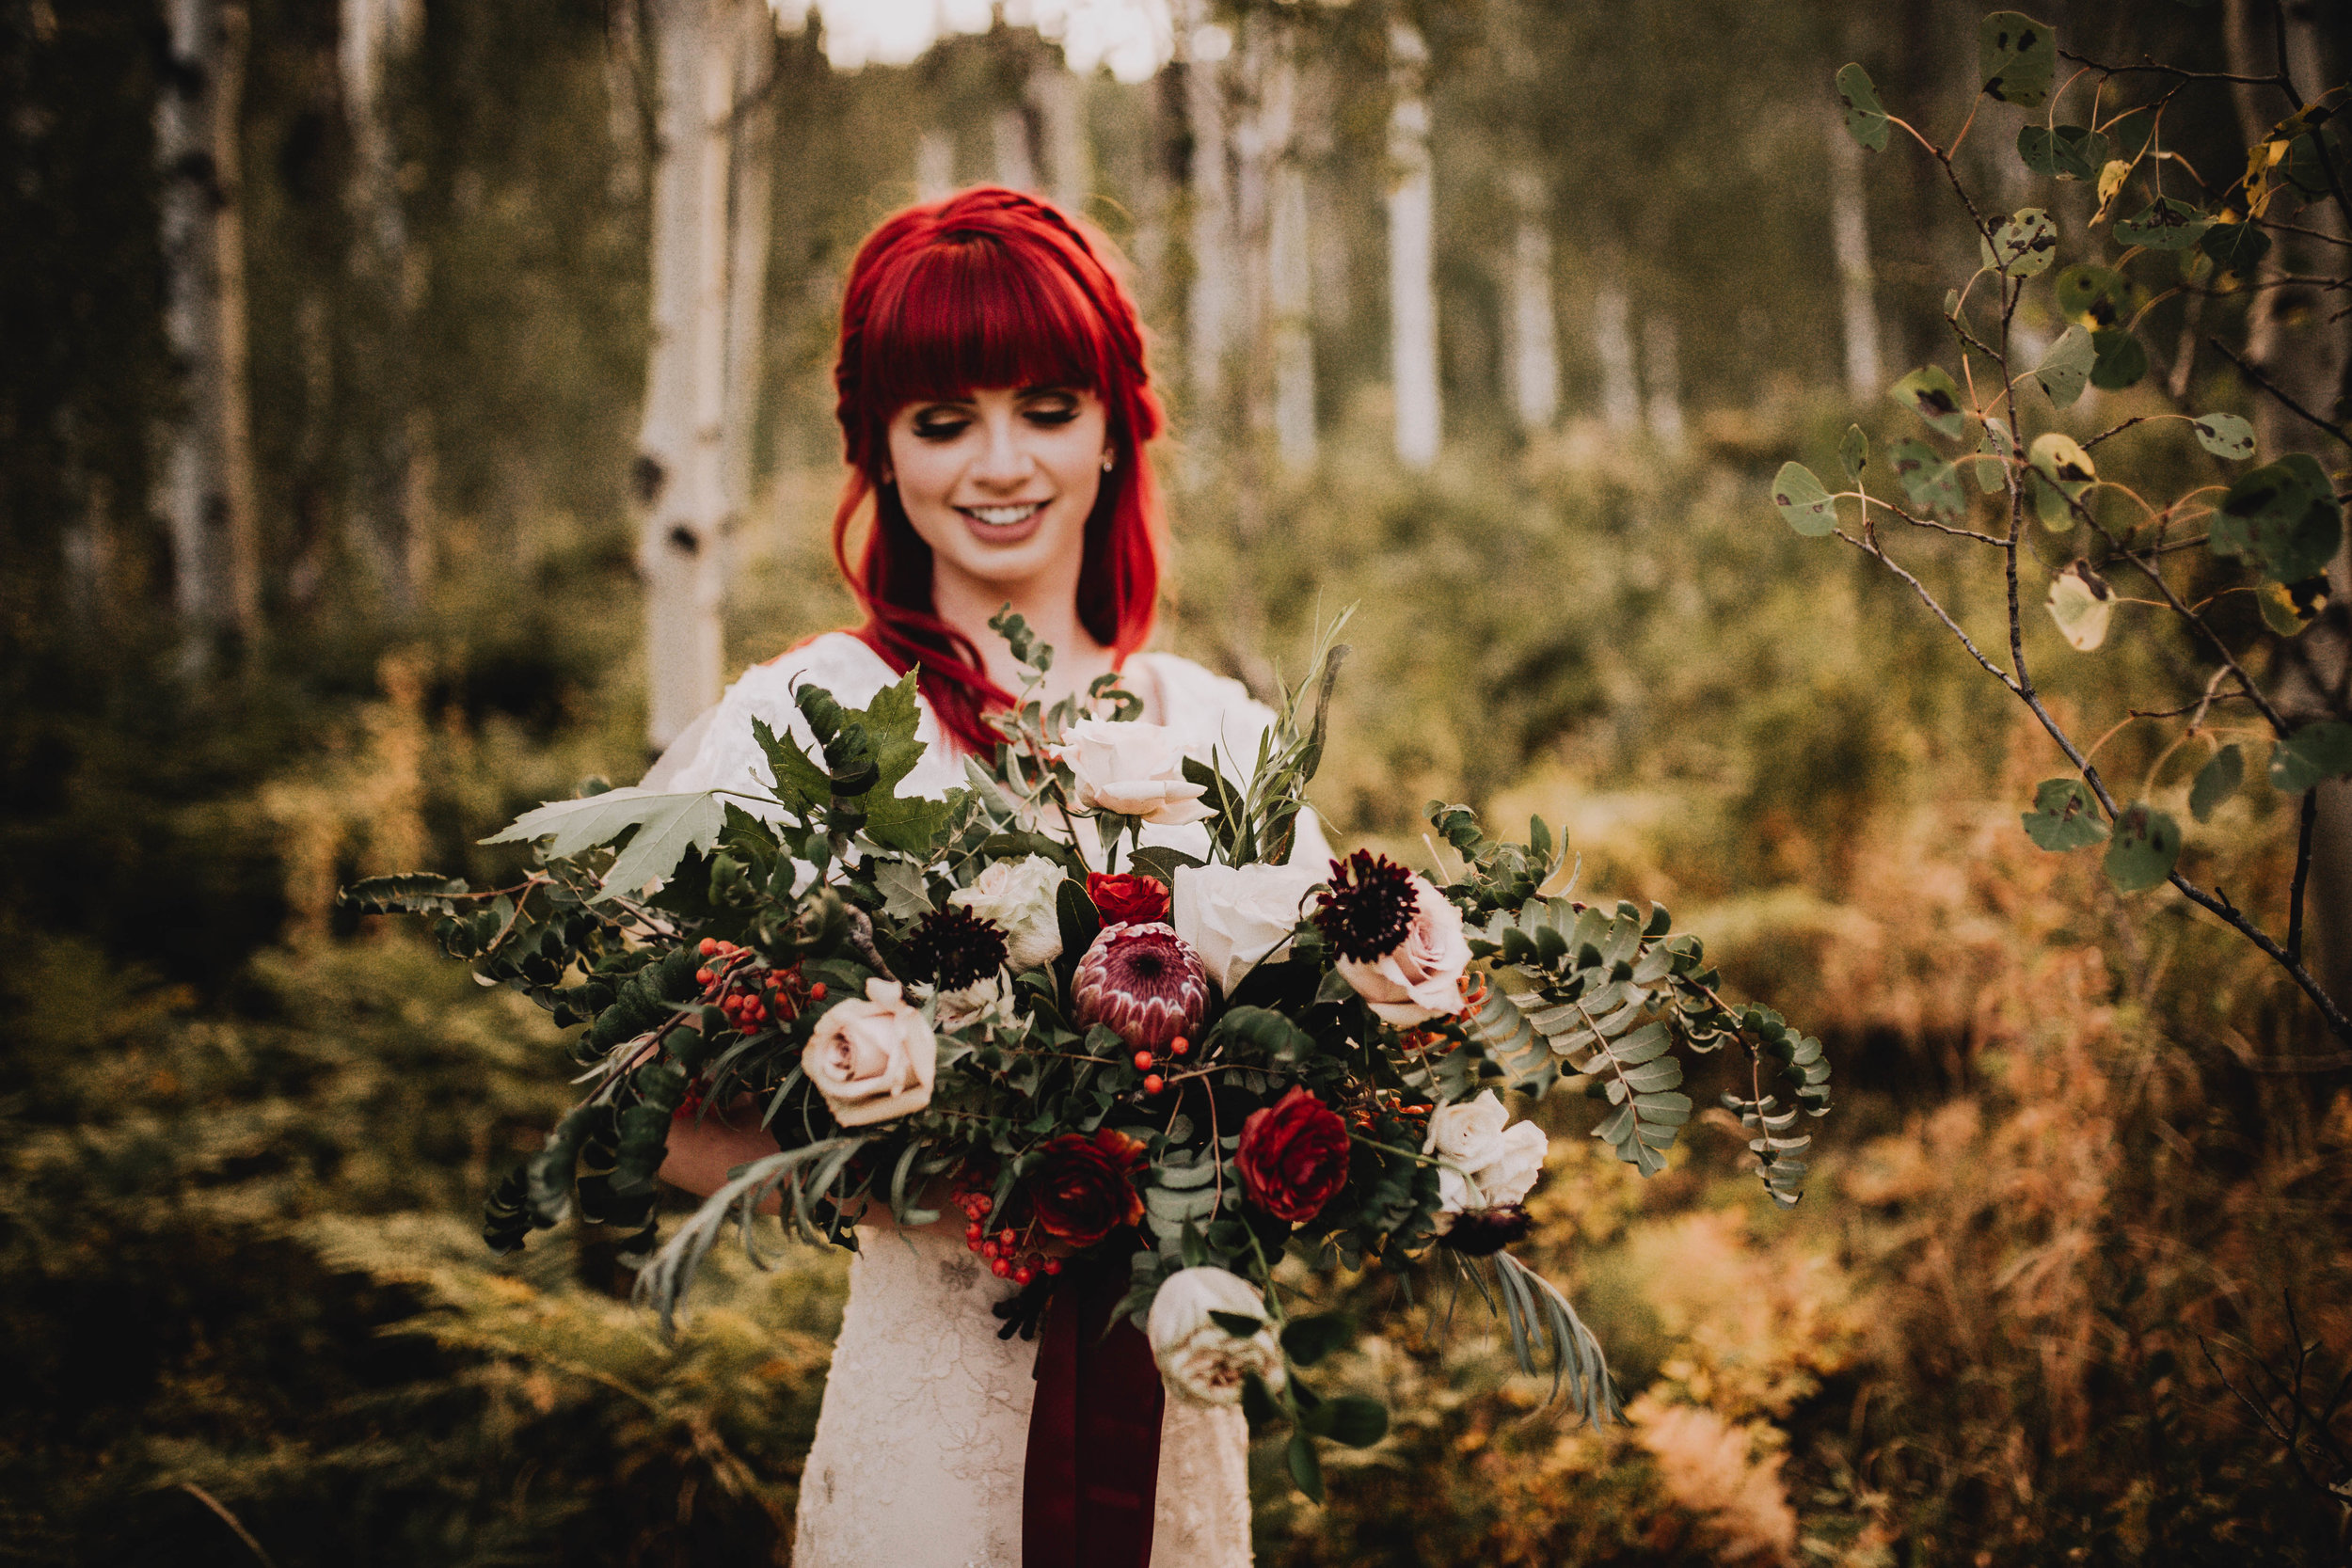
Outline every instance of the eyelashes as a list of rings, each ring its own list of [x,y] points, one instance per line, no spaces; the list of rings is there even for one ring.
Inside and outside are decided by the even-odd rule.
[[[919,418],[913,424],[913,434],[919,439],[936,442],[953,440],[971,429],[974,421],[964,419],[931,420]],[[1049,429],[1065,426],[1077,419],[1079,411],[1075,406],[1050,404],[1024,410],[1021,417],[1033,426]]]

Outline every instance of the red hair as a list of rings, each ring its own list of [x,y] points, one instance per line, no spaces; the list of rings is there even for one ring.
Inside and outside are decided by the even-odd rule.
[[[962,399],[977,388],[1063,386],[1090,389],[1105,405],[1113,462],[1086,526],[1076,607],[1081,625],[1121,663],[1149,640],[1155,613],[1162,529],[1156,486],[1142,448],[1162,430],[1163,412],[1149,381],[1142,327],[1107,238],[1043,199],[1002,187],[981,186],[906,209],[883,222],[862,245],[847,278],[835,382],[849,477],[834,517],[834,560],[867,615],[855,633],[898,672],[919,667],[921,689],[947,731],[964,748],[984,752],[997,742],[981,715],[1013,698],[987,676],[976,645],[934,613],[931,553],[910,522],[894,486],[882,483],[890,418],[912,401]],[[874,515],[855,567],[849,541],[854,518],[870,495]]]

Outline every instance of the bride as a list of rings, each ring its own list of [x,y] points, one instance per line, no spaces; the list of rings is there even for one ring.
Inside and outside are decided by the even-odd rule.
[[[982,716],[1009,702],[1022,672],[987,623],[1008,602],[1057,654],[1041,697],[1048,705],[1114,670],[1144,706],[1143,721],[1172,727],[1192,755],[1251,758],[1272,714],[1235,683],[1174,656],[1148,651],[1160,575],[1158,501],[1145,446],[1162,428],[1138,319],[1106,240],[1046,201],[984,186],[898,213],[860,247],[847,284],[835,382],[850,473],[834,524],[834,558],[866,613],[860,628],[823,634],[747,673],[655,765],[646,785],[682,791],[769,775],[751,721],[807,733],[790,694],[807,681],[857,706],[911,669],[919,670],[925,754],[903,787],[938,795],[961,780],[961,753],[993,745]],[[882,1214],[860,1223],[849,1300],[799,1500],[795,1568],[1014,1568],[1023,1562],[1025,1463],[1035,1388],[1036,1346],[1000,1338],[989,1307],[1012,1291],[967,1251],[961,1220],[899,1230]],[[1242,1413],[1168,1402],[1162,1420],[1150,1560],[1202,1568],[1248,1564],[1251,1553]],[[752,1111],[675,1127],[662,1179],[707,1196],[737,1167],[776,1149]],[[1081,1541],[1052,1553],[1073,1567],[1111,1562]],[[1204,832],[1152,830],[1157,840],[1205,854]],[[1298,860],[1328,854],[1319,831],[1302,816]],[[850,530],[871,497],[871,522],[853,565]]]

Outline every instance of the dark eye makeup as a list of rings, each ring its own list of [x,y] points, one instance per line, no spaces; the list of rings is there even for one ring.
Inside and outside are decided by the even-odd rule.
[[[1051,429],[1074,421],[1081,410],[1077,392],[1062,388],[1032,388],[1020,393],[1021,416],[1033,425]],[[935,441],[954,439],[963,434],[975,422],[963,406],[949,404],[919,409],[912,420],[912,432],[917,438]]]

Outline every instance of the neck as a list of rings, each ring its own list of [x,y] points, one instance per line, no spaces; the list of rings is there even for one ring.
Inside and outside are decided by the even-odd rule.
[[[1004,689],[1018,694],[1027,673],[1012,657],[1003,638],[988,623],[1009,603],[1040,642],[1053,647],[1055,658],[1039,697],[1047,704],[1084,690],[1090,681],[1112,668],[1112,653],[1087,631],[1076,611],[1077,562],[1022,583],[992,583],[934,566],[932,592],[934,614],[975,643],[988,676]]]

